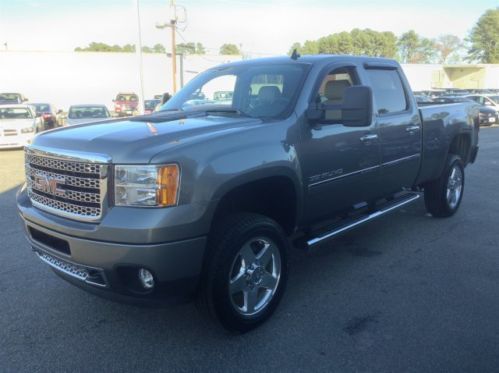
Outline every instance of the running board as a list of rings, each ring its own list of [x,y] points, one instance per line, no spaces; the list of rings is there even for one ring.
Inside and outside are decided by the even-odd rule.
[[[388,202],[375,211],[367,214],[362,215],[346,222],[341,223],[328,232],[324,233],[318,237],[312,238],[306,241],[308,248],[310,248],[326,240],[330,239],[350,230],[365,223],[375,219],[415,201],[421,197],[418,193],[410,192]]]

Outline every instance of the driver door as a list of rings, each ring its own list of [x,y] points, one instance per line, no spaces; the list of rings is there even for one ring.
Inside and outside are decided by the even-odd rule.
[[[311,222],[325,218],[350,209],[355,205],[372,199],[377,196],[377,189],[380,160],[380,150],[375,122],[367,123],[361,127],[348,127],[342,124],[342,115],[341,110],[326,112],[327,122],[321,123],[306,122],[303,127],[303,138],[299,148],[306,190],[305,221]],[[355,66],[337,67],[325,72],[314,100],[327,104],[341,105],[345,88],[360,84]]]

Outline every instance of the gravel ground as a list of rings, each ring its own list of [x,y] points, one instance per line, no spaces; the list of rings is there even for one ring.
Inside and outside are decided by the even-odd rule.
[[[493,372],[499,370],[499,236],[497,228],[499,205],[497,189],[499,182],[499,128],[481,130],[481,148],[477,163],[466,170],[467,182],[464,199],[459,212],[451,219],[434,219],[426,215],[422,201],[354,231],[310,253],[294,250],[291,255],[289,288],[274,317],[259,329],[242,336],[230,336],[198,312],[193,303],[164,308],[143,308],[115,303],[92,296],[64,282],[36,259],[22,235],[21,225],[15,209],[15,190],[22,180],[22,151],[0,151],[0,223],[2,227],[0,252],[0,372],[39,371],[239,371],[438,372]]]

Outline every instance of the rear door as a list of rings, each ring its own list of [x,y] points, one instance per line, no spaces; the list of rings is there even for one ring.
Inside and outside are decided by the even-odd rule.
[[[375,66],[367,66],[365,71],[373,91],[377,133],[379,137],[381,156],[380,181],[380,190],[386,195],[399,191],[403,187],[411,187],[415,181],[417,177],[421,160],[422,144],[422,124],[418,109],[407,88],[408,83],[396,66]]]

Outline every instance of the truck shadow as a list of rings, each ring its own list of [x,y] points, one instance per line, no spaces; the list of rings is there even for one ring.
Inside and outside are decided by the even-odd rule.
[[[62,337],[67,343],[67,358],[80,353],[77,346],[90,345],[98,346],[97,355],[109,354],[120,355],[116,348],[120,346],[126,351],[135,351],[134,356],[141,353],[167,356],[177,351],[186,354],[186,358],[209,354],[220,354],[220,348],[237,352],[245,343],[258,343],[264,335],[267,343],[279,343],[279,333],[269,333],[270,329],[286,330],[291,323],[297,331],[305,333],[311,322],[306,316],[306,311],[318,296],[325,304],[332,305],[340,299],[346,302],[351,294],[344,297],[349,281],[362,281],[369,287],[369,279],[361,274],[368,261],[376,261],[385,254],[396,249],[382,241],[389,241],[390,231],[405,232],[410,230],[410,222],[427,219],[420,203],[358,229],[324,245],[309,253],[294,249],[290,252],[290,272],[288,288],[282,303],[273,317],[263,327],[243,336],[231,336],[203,314],[191,303],[159,308],[141,307],[111,302],[91,295],[61,280],[32,254],[29,245],[23,238],[23,230],[16,212],[15,199],[17,187],[0,194],[1,223],[7,227],[8,237],[2,244],[4,248],[0,254],[0,263],[16,263],[7,271],[0,271],[0,296],[6,300],[14,314],[22,315],[22,322],[16,321],[16,332],[23,337],[16,342],[26,344],[31,350],[48,351],[55,351]],[[329,325],[341,333],[346,319]],[[21,300],[18,293],[18,288],[25,289]],[[122,359],[132,359],[125,354]],[[227,339],[233,341],[227,345]],[[44,332],[40,331],[41,324]]]

